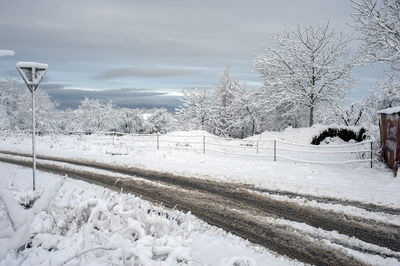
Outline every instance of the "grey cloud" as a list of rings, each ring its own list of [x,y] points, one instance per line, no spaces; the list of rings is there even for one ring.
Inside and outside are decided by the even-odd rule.
[[[144,61],[171,63],[193,62],[210,64],[232,60],[251,60],[260,42],[264,41],[267,34],[281,29],[285,25],[290,26],[311,20],[317,21],[329,19],[343,30],[350,17],[342,10],[350,6],[349,0],[327,1],[316,0],[300,1],[295,0],[271,1],[258,0],[252,1],[157,1],[109,1],[105,0],[71,1],[58,2],[46,0],[40,0],[33,2],[28,1],[22,6],[16,1],[6,1],[0,11],[1,20],[0,25],[0,37],[7,47],[14,47],[22,52],[29,50],[38,53],[51,53],[53,59],[72,55],[76,61],[79,58],[102,58],[123,60]]]
[[[68,84],[54,83],[50,83],[42,82],[40,86],[40,88],[47,89],[45,90],[50,90],[61,89],[68,86]]]
[[[153,91],[144,91],[141,89],[132,89],[128,88],[98,91],[88,91],[76,89],[62,88],[64,89],[54,88],[50,88],[42,87],[49,94],[52,99],[58,101],[61,109],[70,108],[77,108],[82,100],[86,97],[93,99],[98,99],[105,102],[111,101],[116,105],[120,107],[137,108],[149,108],[162,107],[166,108],[170,111],[173,111],[180,103],[179,97],[175,96],[168,96],[167,92]]]
[[[152,78],[164,77],[179,76],[183,76],[199,74],[202,71],[191,69],[186,69],[164,68],[155,67],[153,68],[145,68],[132,67],[128,68],[118,68],[109,70],[101,73],[95,76],[96,79],[102,80],[106,80],[118,78],[129,77]]]
[[[241,72],[253,82],[260,81],[256,75],[251,75],[253,68],[252,59],[263,50],[261,43],[265,43],[269,34],[280,31],[284,28],[303,24],[330,21],[333,28],[351,35],[352,29],[347,25],[351,20],[351,1],[347,0],[279,0],[236,0],[172,1],[158,0],[151,1],[101,0],[84,0],[55,1],[49,0],[22,1],[12,1],[0,0],[0,33],[1,47],[13,49],[16,53],[13,57],[0,57],[0,75],[4,75],[4,69],[15,69],[15,61],[35,61],[49,63],[50,67],[48,74],[54,83],[72,83],[77,87],[108,87],[113,82],[121,81],[121,86],[152,87],[163,86],[177,88],[191,84],[214,85],[217,81],[217,76],[229,63],[233,72]],[[214,69],[215,73],[190,70],[175,70],[174,66]],[[127,83],[125,77],[157,78],[157,84],[151,78],[134,84]],[[164,66],[173,70],[152,68],[152,66]],[[126,66],[136,67],[126,70]]]

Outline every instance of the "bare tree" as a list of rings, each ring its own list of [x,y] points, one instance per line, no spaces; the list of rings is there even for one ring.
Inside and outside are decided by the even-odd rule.
[[[315,26],[310,25],[286,30],[279,34],[275,34],[271,39],[276,47],[265,47],[264,53],[258,56],[255,61],[255,66],[265,84],[260,91],[267,111],[275,111],[280,110],[280,115],[284,117],[296,116],[308,109],[308,125],[312,126],[314,122],[314,114],[315,108],[323,106],[332,106],[332,110],[338,107],[349,91],[352,83],[351,74],[354,63],[349,59],[347,47],[349,40],[329,28],[329,23]]]
[[[361,47],[369,61],[374,61],[387,62],[391,63],[394,69],[399,70],[400,66],[400,0],[362,0],[360,1],[352,0],[355,11],[352,15],[354,22],[354,28],[363,34]]]
[[[363,115],[364,110],[364,106],[360,105],[358,102],[354,102],[348,107],[341,109],[338,113],[338,115],[343,123],[347,126],[357,126],[359,123]]]

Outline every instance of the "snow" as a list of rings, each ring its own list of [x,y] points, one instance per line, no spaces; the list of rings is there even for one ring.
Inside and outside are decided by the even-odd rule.
[[[400,209],[400,178],[394,178],[392,172],[382,163],[374,162],[374,167],[369,169],[369,163],[345,164],[347,165],[314,164],[299,162],[293,162],[279,158],[275,163],[271,157],[257,156],[254,147],[238,145],[231,140],[222,139],[200,131],[181,131],[159,136],[161,149],[157,151],[156,136],[105,136],[99,135],[65,136],[45,136],[37,138],[37,153],[42,154],[63,157],[98,161],[123,167],[134,167],[202,179],[208,179],[239,183],[252,184],[257,187],[324,197],[330,197],[383,205]],[[299,144],[307,143],[314,134],[314,130],[304,129],[289,129],[282,132],[267,132],[262,134],[262,138],[275,138],[295,142]],[[289,155],[297,159],[320,160],[341,160],[356,159],[357,154],[330,154],[308,153],[293,151],[281,151],[281,155]],[[29,136],[10,136],[0,139],[0,149],[19,151],[29,153],[31,148]],[[248,156],[239,156],[208,151],[204,155],[202,148],[203,134],[210,143],[235,145],[235,149]],[[329,151],[341,151],[345,150],[343,146],[332,145],[337,147],[329,148]],[[261,137],[257,136],[248,139],[239,141],[239,144],[256,139]],[[228,151],[232,153],[232,148],[221,146]],[[292,150],[307,150],[304,146]],[[269,156],[272,150],[266,150],[264,154]],[[361,148],[350,146],[349,151]],[[112,155],[112,151],[116,154],[120,150],[120,155]],[[187,142],[198,142],[194,145]]]
[[[176,265],[180,262],[186,262],[191,265],[290,265],[299,263],[276,255],[262,248],[207,224],[191,215],[157,206],[133,196],[110,191],[101,187],[39,171],[37,177],[39,196],[29,191],[31,184],[31,169],[0,163],[0,215],[0,250],[5,256],[0,256],[0,264],[63,264],[125,264],[131,258],[148,265]],[[178,131],[159,136],[160,150],[156,146],[157,135],[136,135],[108,136],[100,134],[75,136],[69,135],[37,136],[37,154],[97,161],[123,167],[134,167],[196,178],[251,184],[261,188],[325,197],[352,200],[400,208],[400,180],[393,177],[392,172],[382,164],[374,162],[374,169],[364,164],[334,165],[320,165],[286,161],[279,159],[277,163],[267,157],[249,156],[254,151],[250,145],[265,139],[276,139],[282,145],[290,141],[299,146],[292,150],[311,149],[305,144],[326,128],[318,125],[308,129],[297,129],[289,128],[281,132],[268,132],[242,140],[223,139],[202,131]],[[333,232],[326,231],[303,224],[275,218],[257,217],[263,221],[278,225],[287,225],[300,234],[317,239],[321,236],[324,243],[334,246],[336,242],[349,242],[356,246],[385,253],[391,251]],[[326,209],[341,213],[399,225],[398,215],[374,213],[352,206],[323,203],[277,195],[268,195],[276,200],[294,202],[301,205]],[[30,153],[30,135],[5,135],[0,138],[0,149]],[[331,138],[317,148],[330,151],[359,150],[359,145],[347,145],[337,138]],[[202,144],[203,137],[210,143],[218,144],[228,152],[237,149],[247,156],[238,156],[207,151],[203,155]],[[379,265],[394,264],[393,260],[354,251],[355,256]],[[332,159],[350,158],[351,154],[327,154],[311,153],[311,159],[327,156]],[[18,206],[38,197],[31,209],[25,210]],[[11,251],[29,242],[30,247],[23,250],[17,255]],[[306,155],[297,151],[284,151],[299,159]],[[127,151],[121,155],[111,155],[110,149]],[[126,175],[114,174],[120,178],[131,178]],[[44,162],[60,165],[68,164],[49,161]],[[100,174],[108,174],[103,170],[95,170]]]
[[[396,106],[398,107],[393,107],[377,111],[379,112],[377,113],[384,114],[391,114],[400,113],[400,106]]]
[[[342,125],[333,124],[329,125],[314,124],[312,127],[300,128],[294,128],[290,126],[286,128],[281,132],[275,131],[266,131],[260,134],[247,138],[248,140],[267,139],[274,139],[293,143],[302,144],[310,144],[314,137],[320,135],[324,131],[330,128],[353,130],[357,133],[360,129],[360,127],[346,127]]]
[[[28,193],[31,185],[31,169],[0,163],[0,176],[2,191],[0,203],[0,246],[3,253],[0,257],[0,265],[111,265],[125,265],[134,262],[144,265],[238,265],[245,262],[249,265],[297,265],[301,263],[271,253],[265,249],[207,224],[191,215],[157,206],[129,194],[123,194],[98,186],[39,171],[37,183],[39,198],[31,209],[25,210],[18,204],[21,194]],[[25,222],[24,233],[13,230],[7,211],[9,213],[14,207],[15,215]],[[14,251],[25,244],[18,253]],[[26,212],[31,212],[31,216],[27,217]],[[12,245],[15,241],[19,245]],[[36,204],[41,200],[42,204]]]
[[[19,62],[15,65],[19,68],[35,68],[44,69],[48,69],[48,64],[33,62]]]

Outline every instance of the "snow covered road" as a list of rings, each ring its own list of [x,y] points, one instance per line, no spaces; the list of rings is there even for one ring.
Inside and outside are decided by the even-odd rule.
[[[313,199],[313,204],[306,204],[311,201],[301,195],[290,195],[272,195],[271,191],[257,191],[249,187],[244,187],[234,184],[187,178],[151,171],[141,171],[90,161],[80,161],[64,158],[52,158],[48,156],[39,156],[38,168],[100,184],[116,189],[123,189],[167,206],[189,211],[208,222],[280,253],[307,263],[320,264],[364,264],[372,261],[376,264],[398,264],[400,259],[400,238],[399,209],[365,205],[361,203],[354,204],[347,202],[343,206],[338,199],[330,208],[325,208],[327,203],[322,200],[318,203],[318,198]],[[30,166],[30,160],[20,156],[2,155],[0,161]]]

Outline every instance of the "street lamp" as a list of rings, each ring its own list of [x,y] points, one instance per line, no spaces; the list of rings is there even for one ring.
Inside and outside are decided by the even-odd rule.
[[[21,75],[31,93],[32,105],[32,147],[33,169],[33,191],[35,191],[35,185],[36,167],[35,144],[35,111],[34,94],[39,84],[46,72],[48,68],[47,64],[38,63],[34,62],[18,62],[16,65],[17,69]]]

